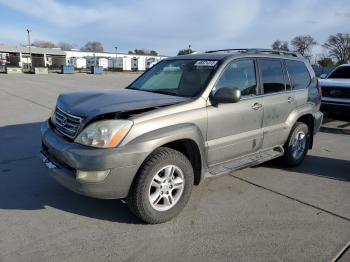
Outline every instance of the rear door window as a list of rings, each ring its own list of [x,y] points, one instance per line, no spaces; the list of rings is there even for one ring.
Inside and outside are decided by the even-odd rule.
[[[303,62],[290,60],[286,60],[285,62],[287,70],[290,76],[292,82],[293,90],[297,90],[304,89],[310,84],[311,78],[308,70]]]
[[[280,60],[274,59],[259,59],[258,61],[261,74],[262,82],[263,86],[264,94],[276,93],[285,91],[285,79],[284,77],[282,64]]]

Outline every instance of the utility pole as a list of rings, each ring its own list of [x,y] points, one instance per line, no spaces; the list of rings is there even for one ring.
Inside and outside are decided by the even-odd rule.
[[[115,68],[117,65],[117,60],[118,62],[117,57],[117,52],[118,48],[119,47],[115,46],[116,54],[115,66],[114,64]]]
[[[28,44],[29,52],[30,60],[30,64],[29,68],[31,72],[32,62],[32,56],[31,49],[31,45],[30,32],[33,30],[27,29],[26,28],[28,39]],[[28,63],[28,60],[27,61]]]
[[[119,47],[115,46],[116,54],[116,58],[117,56],[117,52],[118,48]]]

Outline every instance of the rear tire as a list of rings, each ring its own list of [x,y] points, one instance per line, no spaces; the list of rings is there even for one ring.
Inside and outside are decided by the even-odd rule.
[[[163,223],[172,219],[180,213],[187,203],[190,197],[194,180],[193,168],[189,160],[180,152],[169,148],[161,147],[151,154],[141,167],[133,183],[128,196],[127,201],[130,211],[145,222],[151,224]]]
[[[309,148],[310,140],[310,135],[309,128],[306,124],[301,122],[297,122],[294,126],[284,147],[285,152],[283,158],[282,158],[285,165],[292,167],[299,166],[297,165],[301,164],[305,157]]]

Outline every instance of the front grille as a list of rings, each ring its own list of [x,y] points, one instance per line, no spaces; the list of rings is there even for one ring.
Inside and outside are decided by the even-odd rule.
[[[75,138],[78,132],[82,119],[81,117],[75,116],[67,113],[58,107],[56,107],[55,116],[55,126],[56,130],[57,130],[64,135],[70,138]]]
[[[350,88],[338,87],[323,86],[321,89],[322,89],[322,96],[324,97],[341,98],[350,98]]]

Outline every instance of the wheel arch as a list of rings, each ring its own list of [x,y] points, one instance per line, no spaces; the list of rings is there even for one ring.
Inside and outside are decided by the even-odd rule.
[[[190,161],[193,168],[194,176],[194,183],[195,185],[199,185],[202,179],[202,161],[199,147],[195,141],[190,139],[180,139],[182,140],[177,140],[163,145],[160,147],[167,147],[178,151],[185,155],[189,160]]]
[[[305,114],[301,116],[296,120],[296,122],[300,122],[304,123],[309,127],[310,141],[309,145],[309,149],[312,149],[313,145],[313,141],[314,127],[314,118],[312,114]]]
[[[129,143],[129,145],[137,145],[143,151],[147,151],[146,157],[142,161],[139,168],[141,168],[143,164],[158,148],[163,147],[171,148],[180,152],[188,158],[192,165],[194,173],[194,184],[197,185],[202,181],[207,168],[204,139],[200,130],[195,124],[181,124],[180,125],[176,125],[158,129],[142,135]]]

